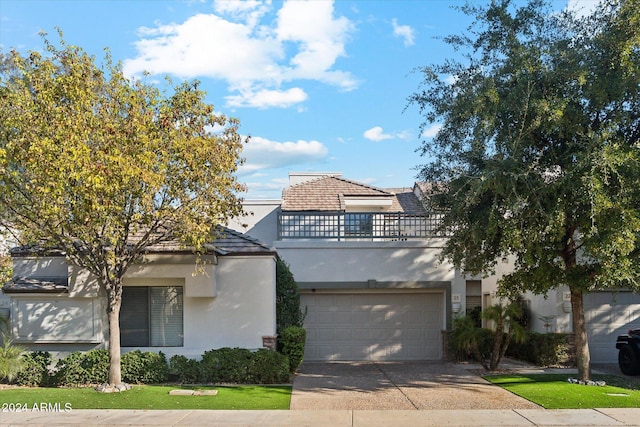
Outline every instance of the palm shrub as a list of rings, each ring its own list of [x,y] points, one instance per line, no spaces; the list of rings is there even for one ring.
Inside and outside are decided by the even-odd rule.
[[[465,316],[454,319],[454,328],[450,336],[450,343],[453,349],[457,351],[470,353],[487,371],[496,371],[511,342],[523,342],[526,338],[526,330],[518,321],[521,314],[521,307],[519,303],[513,302],[506,305],[498,304],[489,307],[483,311],[482,317],[493,322],[494,326],[490,329],[480,328],[476,326],[472,318]]]
[[[14,345],[12,337],[7,333],[2,333],[2,344],[0,347],[0,380],[5,380],[12,382],[22,368],[24,364],[23,356],[27,350],[23,347],[18,345]]]
[[[457,355],[464,356],[470,356],[475,359],[480,361],[484,361],[489,352],[485,350],[489,347],[484,344],[488,335],[487,331],[477,326],[474,318],[470,316],[463,316],[453,319],[453,329],[449,337],[449,344],[451,348]]]
[[[496,304],[489,307],[483,312],[483,318],[493,321],[495,324],[493,336],[493,347],[488,365],[483,364],[484,368],[490,371],[495,371],[498,367],[508,348],[511,341],[523,342],[526,338],[526,331],[519,321],[522,315],[522,308],[519,302],[513,302],[506,305]]]

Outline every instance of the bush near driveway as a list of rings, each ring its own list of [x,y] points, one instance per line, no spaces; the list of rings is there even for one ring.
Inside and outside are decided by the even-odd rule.
[[[200,362],[180,356],[173,356],[170,361],[174,369],[185,369],[182,374],[175,372],[183,383],[226,383],[249,384],[280,384],[289,382],[289,360],[287,356],[272,350],[262,349],[255,352],[240,348],[221,348],[208,351],[204,353]],[[194,375],[197,367],[198,376]]]
[[[295,373],[302,362],[304,354],[306,338],[306,330],[299,326],[290,326],[283,329],[279,339],[282,354],[288,357],[289,361],[289,370],[291,373]]]
[[[567,334],[551,333],[539,333],[528,330],[525,342],[512,343],[507,351],[507,356],[517,359],[533,363],[538,366],[575,366],[575,358],[572,349],[571,340],[571,336]]]

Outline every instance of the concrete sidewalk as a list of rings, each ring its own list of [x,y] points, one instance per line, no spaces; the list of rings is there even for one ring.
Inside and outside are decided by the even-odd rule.
[[[150,411],[134,410],[72,410],[68,412],[40,412],[0,413],[0,426],[115,426],[188,426],[192,427],[203,426],[329,426],[333,427],[366,426],[457,426],[636,426],[640,427],[640,408],[624,409],[551,410],[537,409],[491,410],[406,410],[395,411],[383,410],[343,410],[297,411],[279,410],[271,411],[183,410]]]

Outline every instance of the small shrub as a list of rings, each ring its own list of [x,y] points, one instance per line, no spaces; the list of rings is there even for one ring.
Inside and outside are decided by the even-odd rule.
[[[221,348],[204,352],[200,363],[201,367],[201,382],[222,383],[246,383],[248,378],[248,367],[250,363],[252,353],[249,349],[235,348]]]
[[[175,355],[170,358],[169,365],[169,377],[184,384],[190,384],[197,383],[200,378],[200,364],[197,360],[188,358],[182,355]]]
[[[25,348],[18,345],[14,345],[12,340],[9,334],[5,333],[1,338],[2,343],[0,346],[0,380],[5,379],[10,382],[14,380],[19,372],[22,368],[24,363],[23,355],[25,354]]]
[[[139,350],[133,350],[122,355],[121,362],[122,378],[124,382],[142,384],[151,384],[165,382],[167,381],[169,371],[165,355],[161,352],[157,353],[151,352],[143,352]]]
[[[571,363],[569,355],[569,344],[567,341],[567,336],[563,334],[528,332],[526,340],[522,343],[516,343],[512,344],[512,348],[508,350],[507,355],[517,359],[530,362],[540,366],[564,366]]]
[[[109,361],[108,351],[103,349],[98,349],[85,352],[78,351],[71,354],[57,362],[56,367],[55,380],[56,384],[63,386],[76,386],[105,383],[108,381]]]
[[[281,348],[280,352],[288,358],[289,362],[289,370],[292,374],[296,371],[302,362],[304,355],[306,336],[306,331],[304,328],[297,326],[290,326],[283,329],[279,338]]]
[[[482,358],[486,359],[490,357],[493,346],[493,333],[489,329],[476,327],[475,320],[470,316],[462,316],[454,319],[453,324],[453,329],[448,336],[449,351],[455,361],[471,360],[475,360],[477,357],[476,351]],[[477,347],[474,351],[475,345]]]
[[[33,387],[49,385],[51,381],[51,375],[49,371],[49,367],[52,362],[51,354],[48,352],[37,351],[25,354],[23,359],[24,363],[16,378],[16,383],[20,385]]]
[[[258,384],[281,384],[289,382],[289,368],[290,364],[287,356],[272,350],[265,349],[261,349],[251,355],[251,360],[248,367],[248,375],[247,382]]]

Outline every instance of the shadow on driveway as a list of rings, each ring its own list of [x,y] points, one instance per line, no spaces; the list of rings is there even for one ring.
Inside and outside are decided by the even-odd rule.
[[[342,362],[314,363],[304,362],[294,380],[290,410],[324,410],[328,409],[365,410],[383,409],[388,410],[461,409],[539,409],[540,407],[505,390],[486,381],[458,364],[441,362]]]

